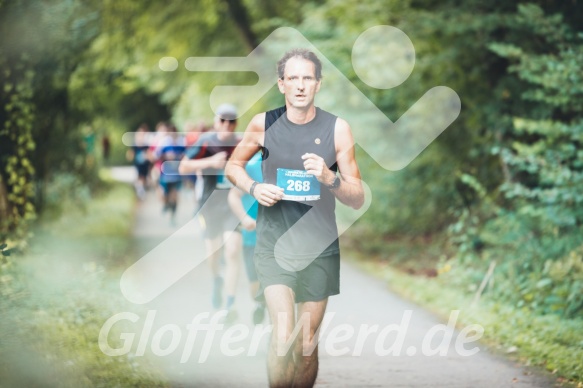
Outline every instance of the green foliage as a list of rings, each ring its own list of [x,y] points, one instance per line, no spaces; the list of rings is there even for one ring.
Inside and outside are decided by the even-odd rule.
[[[580,64],[583,59],[583,40],[563,20],[560,14],[547,16],[537,5],[519,5],[506,41],[492,43],[488,46],[494,53],[508,60],[507,75],[501,82],[510,86],[507,92],[519,100],[509,109],[500,111],[501,121],[512,124],[489,151],[499,158],[505,178],[501,185],[493,191],[470,185],[483,200],[467,211],[451,229],[459,248],[460,260],[475,268],[474,272],[483,273],[484,269],[478,264],[484,260],[496,260],[499,264],[496,271],[496,284],[490,291],[492,296],[544,314],[553,313],[568,317],[583,316],[581,249],[583,245],[583,154],[580,150],[583,137],[583,119],[580,108],[583,104],[583,88]],[[537,39],[524,39],[522,33],[537,37]]]
[[[502,1],[436,1],[318,0],[299,6],[293,1],[241,0],[161,3],[150,1],[19,0],[0,3],[0,162],[0,239],[13,232],[24,237],[27,222],[34,216],[33,193],[38,210],[58,207],[59,203],[87,204],[96,185],[99,162],[94,148],[98,137],[107,132],[114,139],[144,121],[153,126],[156,121],[171,118],[180,126],[188,120],[210,120],[209,92],[216,84],[247,84],[255,81],[253,74],[192,73],[181,67],[173,72],[162,72],[158,64],[161,57],[175,57],[181,65],[189,56],[243,56],[278,26],[295,26],[394,122],[430,88],[446,84],[461,96],[462,115],[405,170],[388,174],[361,150],[357,150],[363,177],[373,191],[372,207],[359,222],[361,229],[376,235],[373,250],[382,251],[388,236],[408,234],[412,240],[448,229],[460,288],[473,287],[484,275],[490,262],[497,262],[494,280],[483,297],[511,303],[517,308],[566,317],[580,317],[583,312],[580,264],[583,241],[583,118],[580,111],[583,105],[581,13],[574,2],[517,3]],[[396,25],[410,37],[417,51],[413,74],[401,85],[389,90],[377,90],[360,81],[351,65],[351,49],[358,36],[369,27],[381,24]],[[274,92],[254,108],[257,112],[278,99]],[[339,98],[326,93],[325,83],[318,98]],[[125,148],[114,141],[119,161]]]
[[[32,133],[35,117],[32,99],[34,74],[27,66],[28,61],[24,55],[19,62],[13,63],[0,56],[0,85],[4,85],[0,93],[0,240],[6,239],[9,233],[19,238],[25,237],[27,225],[35,218],[35,209],[33,203],[34,190],[33,181],[34,168],[31,156],[35,146]]]
[[[48,386],[71,387],[85,386],[118,387],[164,387],[163,376],[146,358],[133,356],[111,357],[101,353],[97,339],[103,323],[114,314],[123,311],[135,311],[135,305],[131,305],[119,294],[119,278],[124,268],[123,263],[129,249],[128,235],[132,225],[131,215],[134,196],[131,187],[118,185],[102,195],[95,197],[82,213],[73,207],[59,219],[49,221],[43,220],[34,229],[36,237],[25,254],[18,254],[12,262],[0,263],[0,337],[0,374],[3,386]],[[116,341],[112,332],[112,347]]]
[[[518,308],[504,303],[481,299],[479,304],[472,304],[473,298],[482,277],[475,278],[471,282],[463,278],[468,268],[447,262],[440,270],[440,276],[429,278],[409,275],[397,272],[384,264],[364,259],[360,264],[373,274],[387,280],[391,289],[437,313],[445,320],[453,309],[460,310],[459,322],[463,325],[478,324],[484,328],[484,343],[502,352],[506,352],[512,349],[521,361],[529,365],[537,365],[564,378],[579,382],[583,380],[583,365],[580,361],[583,356],[583,333],[580,328],[583,323],[582,318],[568,319],[554,315],[542,316],[525,308]]]
[[[97,173],[101,160],[98,154],[101,137],[107,134],[111,139],[120,161],[126,151],[117,147],[122,132],[136,128],[143,120],[153,125],[156,121],[167,119],[169,114],[156,96],[150,96],[140,88],[127,94],[116,80],[117,66],[99,67],[94,64],[95,57],[88,48],[107,27],[105,16],[116,10],[113,4],[91,1],[38,0],[30,1],[17,0],[1,3],[0,11],[0,121],[0,238],[25,239],[28,222],[34,218],[36,211],[54,210],[55,196],[79,198],[78,187],[86,186],[93,191],[99,183]],[[63,175],[75,180],[75,184],[64,184]],[[107,58],[109,54],[101,49],[98,57]],[[129,7],[128,1],[118,7]]]
[[[399,172],[389,172],[381,168],[371,157],[361,150],[357,148],[357,156],[363,179],[371,188],[373,199],[370,209],[359,221],[375,234],[382,235],[387,233],[421,235],[441,229],[452,220],[448,210],[448,199],[455,197],[455,179],[448,171],[454,161],[445,150],[434,143],[411,165]],[[395,121],[413,105],[433,84],[427,88],[415,80],[419,80],[418,64],[410,78],[404,84],[389,90],[379,90],[366,85],[356,74],[351,65],[352,46],[361,33],[371,26],[386,24],[397,25],[396,21],[411,12],[408,6],[401,2],[385,2],[381,5],[378,1],[366,0],[364,1],[329,1],[322,4],[307,5],[304,10],[305,16],[304,21],[297,28],[340,70],[374,103],[386,114],[389,119]],[[326,86],[326,69],[324,68],[324,83],[315,101],[334,100],[339,97],[332,94]],[[409,30],[403,29],[411,37],[417,51],[419,41],[414,38]],[[343,117],[353,125],[349,117]]]
[[[44,212],[43,216],[52,218],[59,215],[64,211],[72,212],[78,209],[84,210],[88,206],[91,199],[92,199],[90,187],[81,180],[80,177],[69,173],[62,173],[53,176],[47,187],[45,195],[45,202],[47,210]]]
[[[0,243],[0,253],[2,257],[4,257],[1,259],[4,260],[3,258],[9,256],[11,255],[10,249],[6,249],[8,245],[6,243],[2,243],[1,245]]]
[[[514,117],[512,129],[499,152],[510,173],[510,179],[501,186],[502,194],[510,203],[518,221],[526,224],[535,249],[525,262],[534,269],[531,273],[517,277],[521,298],[519,305],[528,303],[531,307],[544,312],[556,312],[568,316],[583,316],[583,301],[580,296],[583,290],[583,267],[574,263],[583,260],[580,253],[583,246],[583,155],[579,150],[583,142],[583,118],[580,108],[583,104],[583,85],[580,81],[582,76],[580,64],[583,59],[583,40],[564,23],[560,15],[545,16],[541,9],[533,5],[520,6],[517,16],[517,25],[527,29],[540,38],[542,42],[535,46],[528,43],[524,49],[515,44],[493,45],[491,50],[511,61],[509,72],[527,84],[520,97],[531,104],[532,109],[526,117]],[[551,274],[564,273],[560,278]],[[560,268],[569,268],[565,274]]]
[[[462,112],[459,118],[407,168],[397,173],[387,173],[361,151],[358,157],[364,180],[371,186],[373,197],[371,208],[359,222],[365,224],[359,229],[375,235],[361,246],[382,254],[382,246],[394,236],[434,233],[448,229],[456,264],[465,268],[458,284],[462,288],[481,280],[491,261],[497,262],[494,286],[488,288],[487,296],[541,313],[573,317],[582,315],[580,269],[573,263],[582,243],[583,160],[582,145],[582,87],[581,14],[575,5],[565,3],[515,4],[500,1],[463,3],[420,1],[379,5],[375,0],[341,2],[332,1],[305,7],[306,17],[299,29],[379,107],[394,121],[430,88],[439,85],[449,86],[461,96]],[[392,90],[376,90],[364,84],[349,65],[352,44],[367,26],[389,24],[399,27],[411,38],[416,50],[415,68],[407,81]],[[562,280],[549,280],[552,268],[569,268]],[[329,98],[323,86],[319,98]],[[419,261],[415,255],[409,259]]]

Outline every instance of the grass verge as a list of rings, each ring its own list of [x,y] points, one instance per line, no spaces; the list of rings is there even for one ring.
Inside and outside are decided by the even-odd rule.
[[[110,357],[102,353],[98,344],[99,333],[104,322],[116,312],[136,310],[122,296],[119,290],[119,278],[126,265],[131,242],[130,233],[132,225],[133,193],[130,187],[119,184],[108,183],[109,188],[88,203],[84,209],[70,208],[58,219],[39,223],[34,230],[34,238],[25,254],[12,256],[11,261],[2,263],[0,271],[0,386],[54,387],[164,387],[163,376],[145,357],[136,358],[129,356]]]
[[[354,263],[376,277],[386,280],[391,290],[446,319],[452,310],[460,310],[459,323],[465,325],[477,323],[484,327],[484,335],[482,339],[489,347],[527,365],[542,367],[556,376],[558,383],[583,387],[583,321],[578,319],[564,319],[555,315],[537,315],[523,309],[489,300],[486,294],[477,303],[472,304],[475,293],[452,286],[450,277],[456,275],[453,270],[445,276],[418,276],[405,273],[395,268],[386,260],[373,259],[353,250],[349,251]]]

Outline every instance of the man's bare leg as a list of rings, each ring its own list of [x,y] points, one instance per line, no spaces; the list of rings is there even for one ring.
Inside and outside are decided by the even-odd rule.
[[[251,298],[254,299],[259,289],[259,281],[253,281],[255,282],[250,282],[249,286]]]
[[[205,243],[209,266],[211,270],[213,283],[212,302],[214,308],[220,308],[222,301],[222,279],[220,275],[220,256],[222,240],[222,235],[221,235],[212,239],[205,239]]]
[[[235,295],[241,259],[240,257],[241,253],[242,239],[240,232],[225,232],[224,234],[225,246],[224,244],[225,262],[226,266],[225,271],[225,290],[228,295]]]
[[[290,345],[288,351],[280,355],[281,349],[285,349],[295,325],[295,297],[292,289],[284,285],[272,285],[267,287],[264,292],[267,306],[273,327],[271,339],[269,347],[267,364],[269,384],[271,388],[286,387],[292,387],[294,371],[294,363],[293,358],[294,344]]]
[[[322,322],[326,308],[328,299],[314,302],[304,302],[298,304],[298,323],[304,323],[304,327],[309,327],[307,339],[303,330],[300,331],[295,345],[294,354],[294,361],[295,367],[293,385],[291,386],[300,388],[309,387],[313,387],[318,373],[318,330]]]
[[[217,277],[220,276],[220,249],[222,241],[222,236],[219,236],[212,239],[205,239],[205,246],[207,254],[207,258],[213,277]]]
[[[227,303],[226,308],[230,309],[235,297],[241,259],[240,254],[241,256],[242,238],[241,233],[237,232],[226,232],[223,234],[225,242],[224,249],[226,267],[225,268],[225,284],[224,288],[227,296]]]

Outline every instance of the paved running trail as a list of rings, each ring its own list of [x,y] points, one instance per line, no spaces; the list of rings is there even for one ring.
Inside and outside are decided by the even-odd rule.
[[[424,354],[423,341],[435,331],[430,347],[434,349],[448,336],[435,325],[446,324],[416,305],[402,299],[389,291],[385,282],[371,277],[343,260],[341,276],[341,294],[330,298],[327,313],[328,326],[322,328],[320,344],[320,369],[316,387],[551,387],[555,385],[552,378],[491,353],[478,341],[463,345],[466,350],[478,347],[479,351],[475,355],[464,356],[457,353],[455,344],[462,328],[454,332],[445,356]],[[145,344],[150,357],[161,366],[173,387],[267,387],[266,354],[268,321],[255,327],[251,322],[252,303],[243,266],[240,273],[236,306],[240,318],[232,325],[210,330],[208,325],[215,312],[211,307],[210,296],[211,285],[210,268],[203,262],[145,305],[139,322],[145,322],[148,309],[152,326]],[[180,194],[176,226],[172,226],[167,214],[163,214],[161,201],[151,189],[144,200],[137,205],[134,234],[137,260],[160,244],[164,247],[157,260],[167,261],[170,268],[172,260],[191,260],[206,253],[198,224],[192,221],[195,207],[193,190],[183,190]],[[113,168],[113,175],[123,180],[131,180],[132,170]],[[141,288],[155,283],[150,272],[134,282]],[[194,319],[200,319],[195,329],[187,327]],[[167,268],[162,265],[156,267],[161,277]],[[136,340],[145,333],[137,332]]]

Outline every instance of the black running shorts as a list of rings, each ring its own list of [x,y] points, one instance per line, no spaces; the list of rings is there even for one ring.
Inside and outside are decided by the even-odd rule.
[[[289,287],[295,292],[295,303],[311,301],[320,301],[330,296],[339,294],[340,272],[340,254],[335,254],[318,257],[302,270],[296,271],[289,271],[281,267],[272,255],[265,254],[256,252],[254,258],[255,266],[260,283],[260,288],[256,297],[257,301],[265,301],[264,292],[265,288],[271,285],[285,285]]]
[[[213,194],[213,198],[204,203],[200,208],[197,214],[203,233],[203,237],[206,239],[213,239],[217,237],[222,236],[224,232],[240,232],[240,223],[237,217],[232,213],[227,200],[229,190],[216,190]]]

